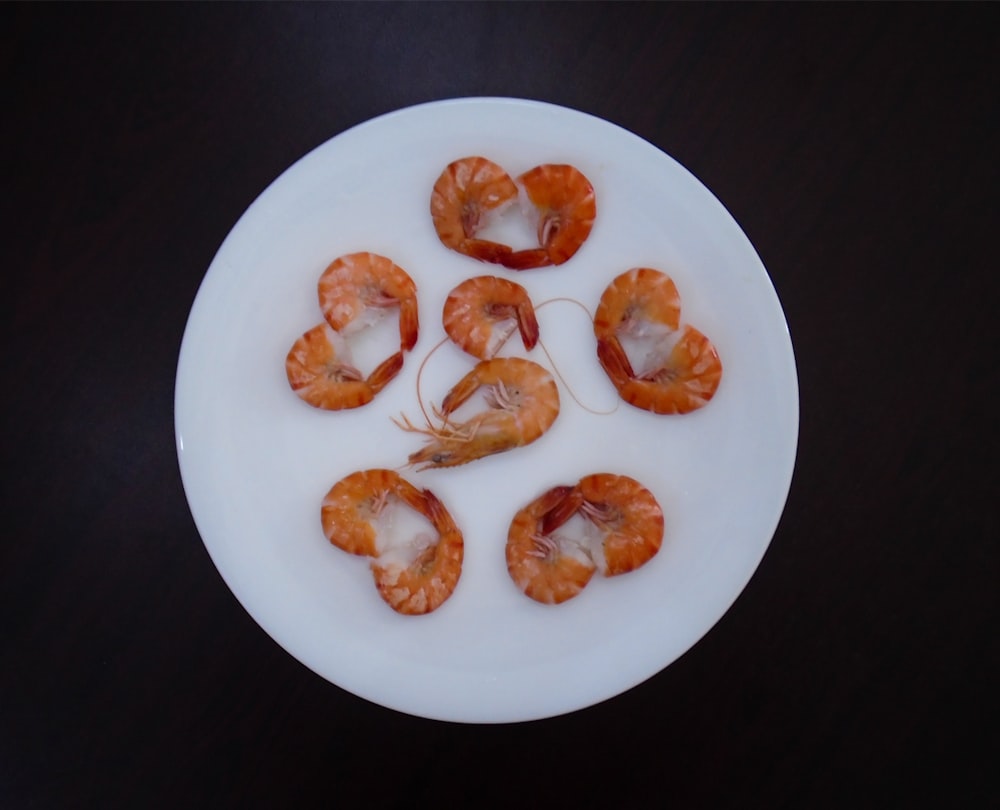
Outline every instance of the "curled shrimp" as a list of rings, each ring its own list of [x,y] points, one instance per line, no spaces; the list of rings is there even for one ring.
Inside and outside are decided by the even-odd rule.
[[[426,614],[436,609],[453,594],[461,573],[464,551],[464,537],[447,510],[431,491],[418,489],[392,470],[372,469],[352,473],[334,484],[322,501],[321,516],[323,532],[332,544],[349,553],[369,557],[376,587],[383,600],[398,613],[409,615]],[[427,520],[432,531],[420,530],[410,532],[401,538],[391,538],[395,506],[402,504]]]
[[[453,250],[484,262],[500,263],[513,252],[510,247],[497,242],[476,238],[476,234],[487,224],[491,217],[498,214],[516,200],[518,192],[517,186],[502,167],[481,156],[471,156],[452,162],[443,170],[432,190],[430,209],[435,229],[442,243]]]
[[[311,406],[328,410],[350,409],[365,405],[397,375],[403,366],[404,354],[416,344],[419,328],[415,284],[409,276],[389,259],[372,253],[355,253],[335,259],[322,274],[318,284],[319,304],[326,322],[310,329],[297,340],[286,357],[286,374],[293,391]],[[347,338],[376,322],[392,308],[399,308],[400,349],[382,362],[366,377],[353,363]]]
[[[590,555],[577,538],[557,532],[576,510],[565,507],[574,492],[574,487],[562,485],[548,490],[516,513],[509,529],[506,547],[506,557],[508,572],[519,589],[536,601],[548,604],[558,604],[578,595],[589,582],[596,568]]]
[[[537,214],[537,231],[539,247],[517,251],[504,258],[503,263],[508,268],[520,270],[563,264],[576,253],[590,234],[596,215],[596,200],[593,186],[584,174],[574,167],[566,164],[542,164],[521,175],[516,181],[530,205]]]
[[[651,492],[639,482],[627,476],[607,473],[598,473],[583,477],[576,486],[573,500],[579,501],[578,512],[597,530],[599,542],[591,546],[592,557],[600,572],[606,576],[615,576],[635,570],[649,561],[661,548],[664,532],[664,517],[661,507]]]
[[[691,325],[680,325],[680,298],[674,282],[665,273],[649,268],[634,268],[616,277],[604,291],[594,317],[594,327],[599,362],[624,400],[635,407],[659,414],[684,414],[700,408],[712,399],[721,381],[722,365],[715,347],[707,337]],[[642,361],[637,369],[626,350],[626,345],[631,347],[633,356]]]
[[[506,549],[508,571],[514,582],[527,596],[539,602],[557,604],[577,596],[589,582],[595,570],[604,576],[615,576],[636,570],[653,558],[662,546],[664,527],[662,510],[652,493],[635,479],[610,473],[598,473],[583,477],[575,486],[562,485],[552,488],[518,512],[511,523]],[[578,515],[584,520],[583,528],[569,526],[570,519]]]
[[[435,182],[431,197],[431,215],[438,237],[447,247],[481,261],[497,263],[514,270],[523,270],[564,263],[574,255],[589,235],[596,215],[596,202],[593,186],[584,174],[568,164],[542,164],[519,176],[516,181],[499,165],[481,156],[471,156],[450,163]],[[479,238],[476,234],[520,197],[524,211],[537,219],[538,247],[515,251],[508,245]]]
[[[351,409],[368,404],[383,387],[397,375],[403,364],[403,352],[397,352],[381,363],[366,378],[352,363],[348,346],[344,338],[324,322],[310,329],[295,341],[286,358],[286,374],[292,390],[303,400],[314,407],[327,410]]]
[[[318,285],[319,304],[324,317],[331,327],[346,337],[376,322],[391,309],[399,308],[400,351],[410,351],[417,341],[419,328],[416,286],[411,277],[390,259],[370,252],[360,252],[339,257],[328,266],[321,276]]]
[[[443,322],[445,330],[454,343],[468,353],[480,359],[491,359],[515,331],[519,331],[525,348],[530,351],[537,343],[539,331],[534,308],[527,292],[522,286],[506,279],[493,276],[478,276],[466,280],[454,288],[447,297],[443,311]]]
[[[435,413],[440,420],[440,425],[431,425],[429,420],[426,428],[415,427],[405,415],[396,424],[404,430],[424,434],[429,438],[425,447],[409,456],[408,464],[423,469],[456,466],[533,443],[549,429],[558,415],[560,407],[558,389],[550,373],[532,361],[514,357],[482,360],[450,390]],[[484,395],[487,408],[461,423],[452,423],[448,417],[482,387]]]

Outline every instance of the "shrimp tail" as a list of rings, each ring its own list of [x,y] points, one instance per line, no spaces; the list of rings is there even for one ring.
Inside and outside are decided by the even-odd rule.
[[[519,330],[525,349],[529,351],[537,344],[539,336],[539,326],[536,317],[535,312],[530,300],[527,300],[517,306],[516,313]]]
[[[373,395],[381,391],[391,380],[395,378],[403,366],[404,359],[402,350],[394,354],[377,366],[368,377],[366,381],[367,385],[371,388]]]
[[[464,254],[481,261],[507,266],[508,259],[514,252],[509,246],[487,240],[470,238],[463,241],[461,250]]]
[[[546,248],[533,248],[516,251],[512,251],[504,257],[501,263],[509,269],[520,271],[548,266],[553,263]]]
[[[393,490],[393,494],[409,507],[422,514],[426,514],[427,510],[427,500],[428,490],[421,490],[403,478],[399,477],[397,484]]]
[[[583,503],[583,496],[576,487],[564,485],[555,487],[547,492],[536,502],[542,515],[541,519],[540,534],[547,536],[565,524],[577,511]]]
[[[597,344],[597,354],[600,363],[616,387],[620,388],[629,381],[635,378],[635,374],[628,358],[618,338],[613,336],[599,338]]]
[[[423,513],[431,522],[439,533],[444,537],[459,530],[453,518],[436,495],[426,488],[422,493],[424,501]]]
[[[400,347],[402,351],[410,351],[416,343],[419,332],[418,310],[416,298],[407,298],[400,302],[399,328],[400,334]]]
[[[468,400],[479,388],[482,384],[477,367],[465,375],[459,382],[455,384],[442,401],[441,410],[442,415],[446,417]]]

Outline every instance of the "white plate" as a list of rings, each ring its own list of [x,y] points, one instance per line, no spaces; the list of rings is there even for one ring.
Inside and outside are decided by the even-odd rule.
[[[798,397],[795,364],[783,312],[763,265],[739,226],[711,193],[673,159],[624,129],[580,112],[537,102],[484,98],[429,103],[385,115],[340,134],[292,165],[249,207],[220,247],[194,301],[181,348],[176,386],[176,433],[183,484],[198,529],[223,578],[252,617],[290,654],[335,684],[370,701],[414,715],[463,722],[523,721],[569,712],[617,695],[657,673],[695,644],[731,606],[756,569],[777,526],[789,488],[797,443]],[[612,416],[589,413],[562,388],[562,411],[552,430],[533,445],[457,468],[406,474],[438,495],[462,527],[466,543],[463,573],[452,598],[427,617],[397,616],[378,596],[364,560],[331,547],[320,531],[320,501],[334,481],[360,468],[400,466],[422,442],[389,422],[402,411],[416,418],[415,385],[419,362],[443,336],[440,311],[447,292],[466,277],[487,273],[507,275],[527,287],[535,302],[569,295],[593,310],[611,277],[634,266],[657,267],[673,276],[682,297],[682,316],[713,339],[725,367],[720,389],[708,406],[685,417],[655,416],[622,404]],[[320,321],[316,281],[332,258],[363,249],[389,256],[409,272],[419,286],[420,339],[400,375],[368,406],[351,412],[312,410],[291,392],[284,374],[284,357],[299,334]],[[614,579],[595,578],[578,598],[555,607],[537,604],[516,590],[505,569],[504,545],[511,515],[545,488],[600,471],[629,474],[649,486],[665,510],[666,534],[661,552],[643,569]],[[430,188],[447,162],[471,154],[486,155],[514,174],[544,162],[570,162],[592,179],[599,213],[590,237],[574,258],[559,267],[515,273],[452,253],[437,240],[429,214]],[[613,406],[618,397],[597,364],[592,328],[583,309],[563,300],[539,309],[542,340],[579,399],[596,410]],[[424,398],[437,401],[472,363],[449,344],[432,356],[421,383]],[[549,365],[538,347],[529,356]]]

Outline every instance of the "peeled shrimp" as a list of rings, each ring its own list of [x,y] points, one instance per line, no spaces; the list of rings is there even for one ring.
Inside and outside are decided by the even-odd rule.
[[[360,252],[339,257],[328,266],[321,276],[318,285],[319,304],[324,317],[331,327],[346,337],[376,322],[391,309],[399,308],[400,351],[409,351],[416,343],[419,329],[416,286],[408,274],[390,259],[370,252]]]
[[[558,389],[550,373],[532,361],[513,357],[482,360],[448,392],[436,414],[440,420],[440,425],[417,428],[405,416],[396,424],[405,430],[425,434],[428,438],[425,447],[409,456],[408,465],[422,465],[419,469],[456,466],[532,443],[549,429],[558,415],[560,407]],[[487,408],[461,423],[452,423],[448,417],[482,387],[484,395]]]
[[[511,281],[493,276],[478,276],[464,281],[450,292],[444,304],[443,321],[445,330],[454,343],[468,353],[480,359],[491,359],[515,331],[519,331],[525,348],[530,351],[537,343],[539,330],[533,305],[524,287]]]
[[[324,322],[304,333],[293,345],[286,358],[286,375],[293,391],[306,402],[314,407],[329,410],[338,410],[355,408],[369,403],[384,386],[396,376],[403,364],[403,352],[397,352],[381,363],[366,377],[351,363],[349,348],[344,338]]]
[[[564,509],[575,488],[568,486],[557,486],[547,491],[516,513],[510,526],[506,548],[506,556],[508,571],[515,584],[528,596],[536,601],[549,604],[558,604],[578,595],[591,579],[596,567],[589,554],[578,540],[568,535],[562,535],[557,532],[575,510]]]
[[[605,576],[615,576],[633,571],[648,562],[661,549],[664,531],[663,513],[653,494],[635,479],[620,475],[600,473],[585,476],[574,486],[555,486],[515,514],[510,528],[506,549],[508,572],[517,586],[529,597],[539,602],[557,604],[574,597],[588,584],[595,570]],[[577,515],[583,518],[583,528],[570,526],[569,520]]]
[[[432,612],[452,595],[461,573],[464,550],[463,536],[448,511],[431,491],[418,489],[392,470],[372,469],[352,473],[334,484],[323,500],[321,514],[323,532],[332,544],[349,553],[371,558],[371,568],[378,592],[387,604],[400,614],[417,615]],[[421,531],[398,542],[391,542],[387,537],[394,510],[401,503],[427,519],[437,536]]]
[[[518,192],[516,185],[503,168],[484,157],[472,156],[452,162],[443,171],[433,187],[430,208],[436,232],[444,245],[460,253],[485,262],[502,263],[505,258],[513,253],[511,247],[495,242],[476,238],[476,234],[485,226],[492,215],[497,214],[516,200]]]
[[[717,351],[709,339],[694,327],[680,322],[680,298],[674,283],[667,274],[648,268],[635,268],[616,277],[604,291],[594,318],[598,359],[622,398],[633,406],[659,414],[684,414],[700,408],[713,398],[721,379],[722,367]],[[625,344],[631,345],[633,356],[641,355],[641,364],[637,369],[625,349]]]
[[[502,261],[507,268],[519,270],[562,264],[567,261],[577,252],[589,235],[596,217],[596,201],[593,186],[584,174],[573,166],[564,164],[542,164],[521,175],[516,182],[538,214],[537,230],[539,247],[514,252]]]

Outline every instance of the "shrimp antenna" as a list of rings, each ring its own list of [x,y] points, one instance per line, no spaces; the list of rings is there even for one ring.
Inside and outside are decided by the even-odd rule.
[[[416,428],[405,414],[400,414],[401,419],[389,418],[397,427],[409,432],[426,433],[433,435],[433,427],[421,394],[421,379],[425,366],[430,358],[449,338],[445,337],[440,340],[423,358],[418,368],[416,383],[416,394],[418,404],[428,429]],[[406,469],[414,465],[408,461],[394,469],[398,471]],[[432,402],[431,407],[436,412],[436,408]]]
[[[416,381],[416,392],[418,404],[428,427],[432,424],[427,412],[421,393],[421,379],[425,366],[432,355],[443,345],[450,340],[447,336],[439,341],[424,357],[419,366]]]
[[[594,317],[588,308],[579,300],[571,297],[557,296],[558,297],[549,298],[535,306],[536,311],[549,304],[562,301],[571,303],[582,309],[587,315],[589,320],[592,322]]]
[[[588,412],[597,415],[610,415],[616,412],[620,404],[620,400],[616,401],[615,406],[609,410],[600,410],[589,406],[580,399],[566,380],[543,341],[539,339],[538,344],[542,349],[554,372],[570,395],[573,400],[581,407]],[[585,305],[578,300],[570,297],[555,297],[545,300],[534,307],[536,311],[549,304],[555,302],[564,301],[574,304],[582,309],[587,315],[589,320],[593,323],[593,316]]]

